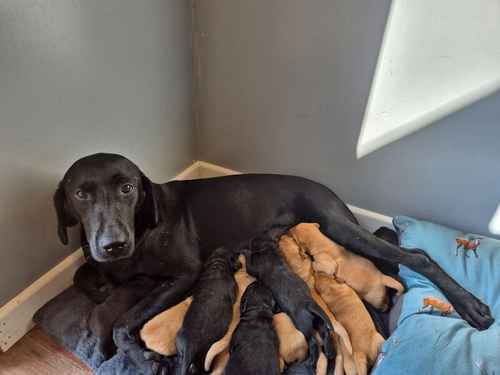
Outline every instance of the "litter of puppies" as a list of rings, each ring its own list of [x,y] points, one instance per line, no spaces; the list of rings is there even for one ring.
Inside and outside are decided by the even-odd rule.
[[[220,248],[208,259],[192,296],[153,318],[139,331],[146,348],[164,356],[177,355],[177,374],[211,373],[217,375],[228,374],[258,374],[365,375],[374,364],[384,340],[377,330],[361,299],[380,309],[387,309],[387,287],[396,289],[399,294],[405,290],[399,282],[383,274],[368,260],[353,254],[338,245],[322,234],[317,223],[301,223],[275,241],[268,236],[254,239],[239,257],[228,249]]]

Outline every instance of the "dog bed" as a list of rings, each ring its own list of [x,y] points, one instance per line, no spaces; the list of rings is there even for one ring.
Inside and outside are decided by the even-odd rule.
[[[34,316],[34,321],[57,342],[67,350],[73,353],[91,368],[96,374],[103,375],[125,374],[123,375],[142,374],[129,359],[125,354],[119,351],[110,358],[102,351],[100,344],[89,328],[89,318],[96,305],[76,288],[71,287],[44,305]],[[401,302],[397,302],[391,312],[383,314],[366,305],[378,330],[386,337],[397,321]]]
[[[73,353],[79,358],[98,375],[150,375],[144,374],[138,370],[125,354],[119,351],[113,356],[108,358],[105,354],[101,352],[98,340],[88,329],[88,318],[95,304],[74,287],[70,287],[43,306],[35,315],[33,319],[36,324],[46,333],[67,350]]]
[[[467,234],[435,224],[406,217],[397,217],[393,222],[399,233],[400,243],[403,248],[424,248],[441,267],[464,287],[490,306],[495,322],[489,329],[481,332],[471,327],[454,312],[450,310],[445,297],[430,280],[404,267],[400,266],[400,276],[407,288],[398,321],[398,327],[384,344],[377,366],[372,374],[376,375],[425,374],[450,374],[489,375],[500,374],[500,241],[471,234]],[[435,306],[431,312],[431,306],[424,307],[424,299],[429,299]],[[444,316],[439,307],[446,312]]]

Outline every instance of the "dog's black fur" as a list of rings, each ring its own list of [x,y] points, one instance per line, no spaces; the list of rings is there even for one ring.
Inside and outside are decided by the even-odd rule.
[[[237,254],[225,248],[221,247],[213,252],[208,258],[193,293],[193,300],[184,318],[183,324],[177,336],[176,343],[179,364],[176,373],[180,375],[192,375],[201,373],[206,354],[212,344],[223,337],[227,330],[232,319],[233,305],[235,301],[237,289],[234,273],[239,267],[239,263],[237,259]]]
[[[232,336],[229,351],[230,357],[225,369],[225,375],[253,375],[257,374],[276,375],[280,374],[279,353],[279,343],[277,335],[273,327],[273,315],[276,310],[275,306],[275,302],[271,291],[259,282],[254,282],[248,286],[242,297],[240,308],[241,314],[239,323]]]
[[[250,248],[247,252],[247,272],[256,278],[263,284],[270,289],[281,310],[290,316],[296,328],[308,338],[312,337],[315,329],[320,332],[325,348],[325,353],[330,359],[336,355],[329,333],[333,329],[330,321],[323,311],[312,298],[308,287],[303,280],[292,271],[280,255],[276,241],[264,234],[251,241]]]
[[[66,227],[81,223],[85,233],[85,247],[91,264],[80,271],[75,283],[92,296],[102,282],[123,285],[139,275],[145,275],[158,281],[157,286],[114,324],[114,339],[117,346],[127,353],[144,372],[148,372],[152,362],[145,359],[137,333],[144,323],[162,311],[180,302],[194,285],[204,261],[214,248],[243,243],[271,225],[292,226],[300,222],[318,222],[325,234],[338,243],[359,254],[380,259],[391,264],[403,264],[429,278],[440,288],[459,314],[473,326],[480,329],[488,328],[493,321],[488,307],[459,285],[422,251],[409,252],[376,237],[361,227],[345,204],[328,188],[306,179],[292,176],[252,174],[188,181],[174,181],[162,184],[154,184],[129,160],[119,155],[109,154],[96,154],[81,159],[74,163],[65,175],[53,197],[58,217],[58,232],[63,244],[68,242]]]

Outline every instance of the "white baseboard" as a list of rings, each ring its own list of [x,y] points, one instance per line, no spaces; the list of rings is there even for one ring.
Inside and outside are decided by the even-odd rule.
[[[80,265],[84,263],[84,258],[81,249],[78,249],[20,293],[6,304],[0,308],[0,351],[6,351],[28,332],[33,326],[32,318],[35,312],[47,302],[73,284],[73,275]],[[177,175],[174,179],[179,180],[192,179],[201,177],[201,163],[195,162]]]
[[[10,301],[0,309],[0,351],[6,351],[28,332],[33,326],[32,317],[38,309],[65,289],[72,285],[74,273],[84,261],[82,251],[78,249]],[[195,161],[193,164],[177,175],[174,179],[179,180],[214,177],[239,174],[240,172],[203,161]],[[363,226],[372,231],[381,226],[387,226],[392,227],[392,218],[354,206],[348,205]]]

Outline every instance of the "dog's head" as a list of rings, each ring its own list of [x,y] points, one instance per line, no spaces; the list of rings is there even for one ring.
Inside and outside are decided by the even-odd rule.
[[[100,262],[106,262],[130,257],[134,253],[136,224],[142,228],[156,225],[158,221],[157,195],[160,188],[149,180],[131,161],[120,155],[100,153],[88,156],[78,160],[71,166],[64,176],[54,196],[54,203],[57,215],[59,237],[63,244],[68,244],[67,227],[81,223],[84,227],[92,258]]]

